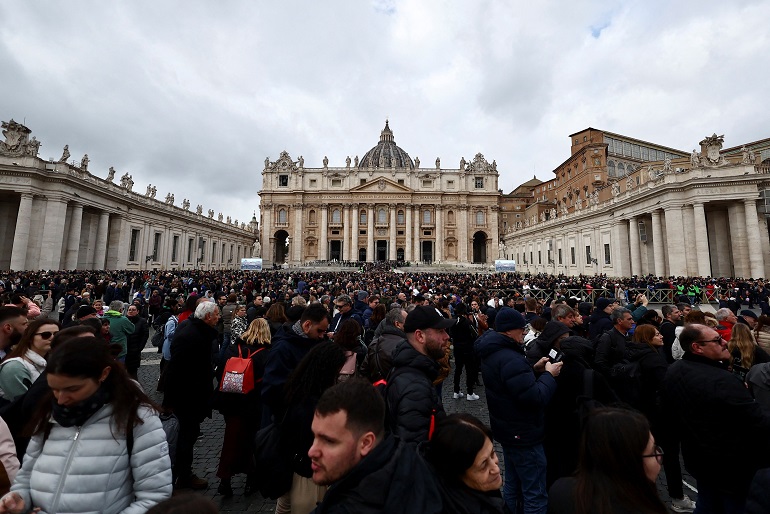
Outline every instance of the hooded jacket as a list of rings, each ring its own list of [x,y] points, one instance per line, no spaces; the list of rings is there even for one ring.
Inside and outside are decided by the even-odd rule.
[[[665,359],[661,353],[652,348],[647,343],[627,342],[626,347],[626,358],[632,362],[638,361],[641,374],[641,391],[638,404],[632,406],[646,415],[651,424],[655,425],[661,422],[659,395],[668,367]]]
[[[589,338],[593,341],[597,341],[600,336],[607,331],[613,329],[613,324],[610,318],[610,315],[603,311],[596,309],[591,315],[588,320],[589,322]]]
[[[398,345],[406,339],[406,334],[401,330],[387,321],[381,324],[382,329],[381,334],[372,341],[368,348],[367,352],[361,365],[361,375],[367,378],[373,383],[381,379],[385,379],[393,366],[393,352]]]
[[[533,365],[537,363],[542,357],[547,357],[555,342],[560,336],[570,333],[570,329],[565,324],[558,321],[549,321],[538,337],[532,341],[526,351],[528,361]]]
[[[537,379],[532,367],[525,357],[523,346],[507,336],[490,330],[476,341],[474,347],[477,355],[482,361],[482,374],[485,386],[491,426],[495,439],[503,445],[518,446],[532,446],[542,442],[544,434],[544,410],[556,390],[556,381],[550,373],[544,372]]]
[[[270,410],[271,414],[278,415],[282,414],[284,409],[283,388],[287,381],[290,374],[318,341],[297,333],[302,331],[300,321],[293,325],[289,323],[283,324],[272,339],[271,349],[268,355],[263,378],[261,394],[263,402]]]
[[[104,313],[104,318],[108,319],[110,327],[111,344],[120,344],[122,348],[118,358],[125,358],[127,351],[128,336],[134,333],[135,327],[133,323],[119,312],[113,310],[109,310]]]
[[[444,416],[444,410],[433,384],[439,373],[439,364],[429,357],[420,353],[407,341],[403,341],[393,352],[393,370],[390,375],[386,389],[387,426],[391,432],[406,442],[423,442],[428,440],[433,416]]]

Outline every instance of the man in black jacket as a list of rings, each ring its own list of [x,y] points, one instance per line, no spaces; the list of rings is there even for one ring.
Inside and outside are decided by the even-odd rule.
[[[625,357],[625,345],[630,340],[629,331],[634,327],[634,321],[631,313],[628,309],[622,308],[615,308],[609,317],[612,322],[612,329],[601,335],[597,342],[595,360],[596,369],[604,374],[608,378],[612,376],[612,369],[614,365],[620,363]]]
[[[663,350],[666,361],[670,364],[674,362],[674,359],[672,355],[672,346],[676,338],[676,327],[680,324],[681,316],[681,312],[676,305],[665,305],[661,308],[664,319],[660,326],[659,331],[663,337]]]
[[[682,437],[682,450],[685,467],[697,480],[698,498],[698,512],[742,513],[752,478],[758,469],[770,466],[770,446],[767,436],[770,431],[770,418],[752,397],[742,380],[727,369],[730,359],[727,343],[715,329],[701,325],[689,325],[680,333],[679,340],[685,353],[682,359],[669,366],[663,385],[662,397],[666,414]]]
[[[220,317],[219,307],[213,302],[201,302],[196,308],[195,315],[178,326],[170,349],[172,359],[168,362],[165,372],[165,393],[163,405],[173,410],[179,421],[179,436],[177,444],[176,461],[173,470],[177,488],[205,489],[208,485],[207,480],[198,477],[192,473],[194,443],[198,438],[201,422],[212,414],[210,406],[213,393],[213,375],[212,351],[217,340],[218,333],[216,327]]]
[[[322,501],[315,510],[315,514],[330,513],[398,512],[403,513],[437,513],[442,511],[441,497],[428,467],[419,457],[415,447],[400,441],[397,437],[386,436],[384,427],[385,407],[380,394],[365,380],[353,379],[338,384],[326,390],[318,401],[312,425],[314,441],[309,453],[314,483],[330,486]]]
[[[396,348],[393,354],[393,369],[388,380],[386,391],[386,400],[388,412],[387,424],[391,432],[407,442],[418,442],[428,441],[430,434],[431,420],[444,413],[443,407],[433,384],[438,375],[439,367],[437,361],[442,358],[449,343],[449,336],[446,330],[454,324],[455,320],[445,318],[432,306],[417,306],[407,316],[404,327],[407,339]]]

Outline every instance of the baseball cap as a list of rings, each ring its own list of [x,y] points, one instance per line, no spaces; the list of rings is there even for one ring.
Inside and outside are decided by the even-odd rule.
[[[457,320],[444,318],[434,307],[428,306],[416,306],[407,316],[404,325],[404,333],[412,333],[417,330],[434,329],[447,329],[455,324]]]

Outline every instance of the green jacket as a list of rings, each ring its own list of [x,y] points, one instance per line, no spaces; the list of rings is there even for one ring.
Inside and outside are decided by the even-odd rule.
[[[127,337],[134,332],[135,326],[129,319],[118,312],[113,310],[109,310],[104,313],[103,318],[108,319],[110,326],[111,343],[120,344],[122,348],[121,352],[117,358],[124,358],[127,352]]]

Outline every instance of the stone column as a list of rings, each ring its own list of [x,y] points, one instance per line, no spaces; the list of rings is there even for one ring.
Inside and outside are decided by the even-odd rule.
[[[711,276],[711,267],[708,240],[708,233],[704,205],[702,202],[695,202],[693,205],[694,223],[695,249],[697,260],[697,275],[703,277]]]
[[[359,209],[357,204],[351,204],[350,213],[350,238],[349,242],[350,250],[350,257],[352,261],[358,261],[358,246],[359,224],[358,211]]]
[[[396,253],[396,237],[397,233],[396,214],[396,204],[389,204],[390,219],[389,228],[389,260],[395,261],[397,256]]]
[[[420,205],[414,205],[414,235],[412,243],[414,248],[413,259],[418,262],[421,260],[420,247],[421,232],[420,228],[421,224],[421,218],[422,214]]]
[[[126,219],[123,214],[118,214],[112,219],[113,228],[110,232],[109,245],[109,258],[106,264],[106,269],[125,269],[127,266],[130,241],[130,230],[127,229]],[[183,247],[185,252],[179,260],[184,263],[186,258],[186,253],[187,247],[185,238]]]
[[[756,206],[756,199],[752,198],[744,199],[745,218],[747,233],[747,239],[749,251],[750,269],[750,276],[756,279],[764,276],[764,261],[760,236],[760,229]]]
[[[346,203],[343,207],[343,216],[342,220],[343,224],[343,236],[342,240],[343,260],[346,261],[350,261],[350,231],[351,227],[350,220],[350,205]]]
[[[668,246],[669,266],[669,275],[680,276],[687,276],[687,271],[685,251],[685,245],[683,219],[682,205],[674,205],[666,209],[665,214]]]
[[[625,277],[629,276],[630,264],[628,238],[628,226],[625,220],[619,219],[614,219],[612,227],[612,243],[611,247],[613,252],[611,259],[616,276]]]
[[[695,239],[694,216],[694,212],[691,205],[685,205],[682,209],[684,238],[683,243],[685,255],[687,276],[698,276],[697,252],[695,250],[696,246]]]
[[[272,218],[272,204],[264,203],[261,205],[263,224],[262,229],[262,236],[260,241],[261,247],[261,255],[264,264],[273,264],[273,250],[272,246],[274,229]],[[186,262],[186,254],[182,261],[182,262]]]
[[[750,273],[749,254],[751,249],[748,246],[745,208],[737,200],[733,200],[728,206],[728,212],[731,241],[730,247],[733,254],[734,276],[739,277],[748,277]]]
[[[61,198],[49,197],[47,201],[45,219],[43,230],[41,245],[42,250],[39,262],[39,268],[46,270],[58,270],[61,266],[61,255],[64,233],[64,227],[67,203]]]
[[[628,225],[628,229],[630,248],[630,267],[631,275],[642,276],[642,268],[639,228],[639,218],[635,216],[630,218]]]
[[[469,240],[468,231],[468,212],[469,208],[467,204],[459,205],[458,242],[459,249],[458,256],[459,263],[465,264],[469,264],[468,251]]]
[[[110,219],[110,213],[103,211],[99,215],[99,225],[96,231],[96,246],[94,254],[94,269],[104,269],[106,264],[107,252],[107,243],[109,235]],[[153,233],[152,238],[156,237]]]
[[[486,221],[490,238],[490,249],[487,253],[486,258],[487,263],[492,262],[492,264],[499,254],[499,222],[498,217],[499,205],[492,205],[485,220]]]
[[[435,262],[439,263],[444,260],[443,252],[444,248],[443,213],[443,205],[435,205],[435,237],[434,260]]]
[[[65,257],[64,269],[69,270],[75,270],[77,267],[79,251],[81,233],[83,205],[73,201]]]
[[[367,204],[367,262],[375,262],[374,235],[374,204]]]
[[[653,210],[652,215],[653,245],[654,247],[654,267],[653,267],[655,275],[661,277],[666,275],[665,270],[665,260],[663,242],[663,234],[661,220],[661,210]]]
[[[323,261],[328,260],[328,204],[322,204],[320,214],[320,236],[318,258]]]
[[[296,203],[293,205],[294,211],[294,235],[292,240],[293,256],[293,260],[295,264],[300,264],[302,261],[302,249],[303,245],[302,236],[302,219],[303,211],[301,203]]]
[[[26,265],[27,252],[29,241],[33,195],[28,193],[22,193],[17,217],[11,256],[10,269],[16,271],[20,271],[28,269]]]
[[[413,239],[412,214],[413,209],[411,205],[406,205],[405,208],[405,259],[407,262],[411,262],[413,258],[412,250],[413,246],[412,239]]]

